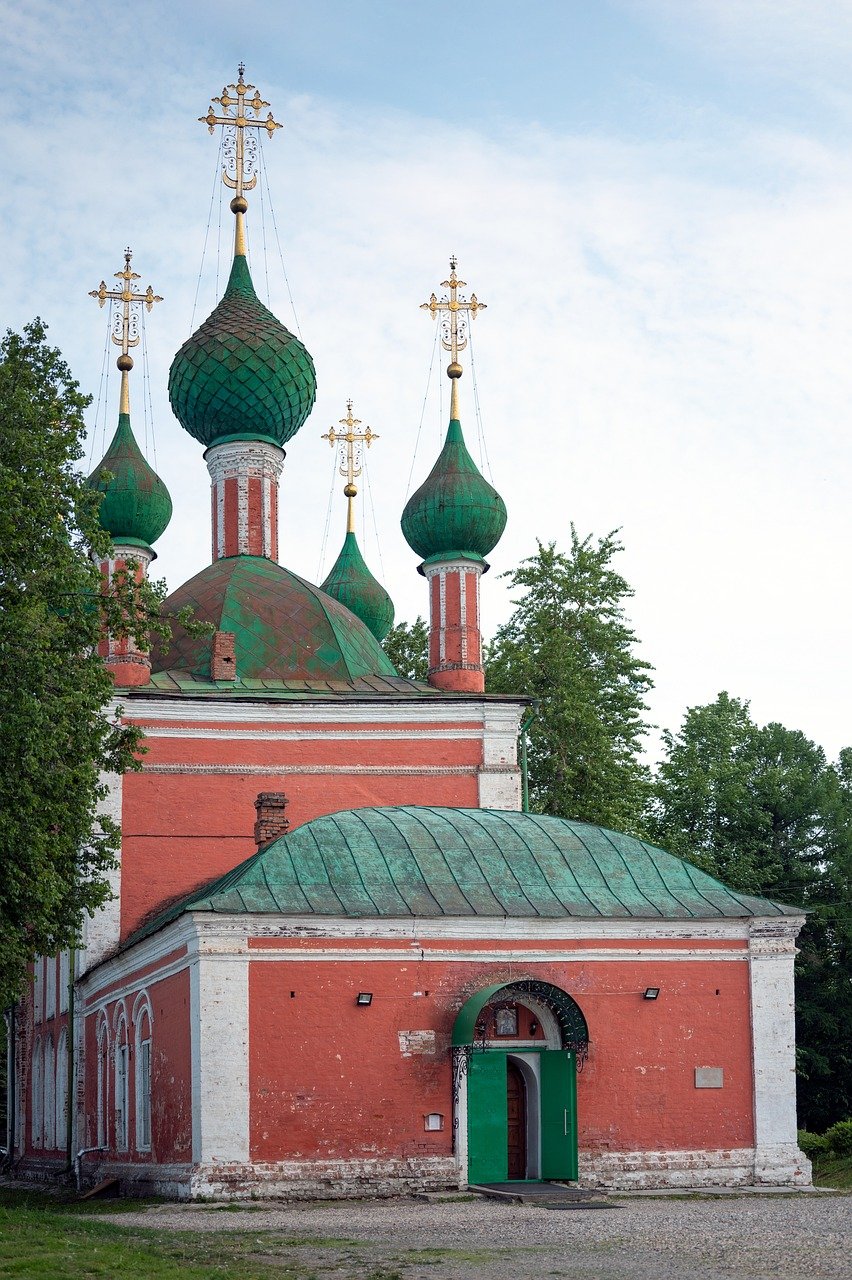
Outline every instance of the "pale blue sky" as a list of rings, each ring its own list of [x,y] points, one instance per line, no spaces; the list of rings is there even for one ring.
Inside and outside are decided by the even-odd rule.
[[[0,278],[0,323],[17,326],[39,311],[87,391],[99,392],[106,320],[86,294],[119,267],[125,242],[134,246],[134,265],[166,300],[149,320],[150,395],[158,468],[175,497],[175,519],[160,543],[156,569],[174,587],[208,562],[208,481],[200,450],[173,421],[164,389],[171,356],[189,332],[216,165],[216,143],[196,121],[242,60],[285,127],[265,149],[272,200],[303,336],[318,365],[318,406],[290,449],[282,484],[282,561],[316,580],[332,476],[330,454],[320,438],[353,396],[356,413],[383,437],[369,457],[379,543],[367,505],[361,541],[405,618],[426,610],[425,589],[398,529],[432,358],[433,329],[417,307],[444,278],[449,253],[489,309],[475,323],[477,383],[494,480],[509,504],[510,522],[483,588],[486,631],[506,615],[510,602],[498,575],[532,550],[536,536],[565,543],[570,519],[585,533],[624,529],[623,571],[637,589],[632,616],[658,680],[651,715],[674,728],[688,705],[710,700],[722,688],[751,699],[758,719],[778,718],[836,750],[852,741],[849,589],[852,365],[852,94],[852,9],[847,0],[551,0],[546,3],[342,3],[329,0],[134,4],[0,0],[4,39],[0,60],[12,114],[4,134],[8,188],[0,217],[7,252]],[[268,219],[255,196],[248,216],[257,289],[288,325],[294,322]],[[228,254],[228,210],[217,258],[219,187],[195,323],[213,308]],[[419,484],[437,452],[447,407],[432,381],[413,472]],[[117,413],[115,371],[90,414],[98,455]],[[140,362],[131,387],[136,434],[151,437]],[[462,383],[462,419],[478,457],[470,365]],[[336,493],[325,568],[342,534],[343,499]]]

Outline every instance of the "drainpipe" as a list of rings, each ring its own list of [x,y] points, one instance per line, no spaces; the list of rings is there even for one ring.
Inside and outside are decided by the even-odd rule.
[[[96,1146],[79,1150],[74,1158],[73,1165],[75,1173],[76,1185],[78,1195],[82,1190],[82,1158],[93,1153],[104,1153],[109,1149],[104,1146]]]
[[[536,717],[538,705],[537,700],[526,710],[519,729],[522,784],[522,810],[525,814],[530,812],[529,801],[528,754],[528,731]]]
[[[73,1100],[75,1096],[75,1055],[74,1051],[75,993],[75,966],[76,954],[74,946],[69,946],[68,996],[67,1000],[68,1010],[66,1037],[67,1067],[66,1130],[66,1158],[68,1170],[72,1169],[73,1159],[73,1133],[74,1127]]]

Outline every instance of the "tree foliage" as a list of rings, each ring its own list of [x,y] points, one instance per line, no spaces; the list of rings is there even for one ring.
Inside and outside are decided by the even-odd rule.
[[[636,637],[627,620],[624,605],[634,592],[612,563],[622,546],[614,532],[596,541],[591,536],[581,539],[572,525],[569,553],[539,541],[537,551],[506,576],[518,594],[510,619],[499,628],[485,655],[488,692],[531,696],[537,703],[529,740],[530,797],[533,809],[635,833],[640,833],[649,780],[639,755],[647,728],[645,698],[651,686],[650,665],[636,655]]]
[[[690,708],[678,733],[664,735],[665,756],[656,774],[647,823],[650,836],[663,847],[697,864],[732,887],[805,909],[810,913],[798,940],[797,995],[800,1118],[811,1128],[820,1129],[852,1111],[852,750],[843,751],[837,764],[829,764],[822,749],[801,733],[773,722],[760,728],[751,717],[748,704],[723,692],[710,705]]]
[[[106,794],[101,775],[133,767],[140,735],[114,711],[112,680],[95,649],[104,627],[146,645],[150,624],[159,629],[160,584],[137,584],[130,572],[105,585],[91,555],[108,556],[112,544],[96,520],[100,495],[87,486],[75,464],[82,458],[83,411],[88,403],[58,352],[45,342],[46,326],[36,319],[20,335],[8,331],[0,345],[0,831],[0,999],[10,1000],[20,989],[28,960],[39,954],[52,954],[75,940],[83,914],[95,910],[109,895],[106,877],[118,846],[118,830],[109,817],[97,811]]]
[[[424,619],[419,615],[412,624],[401,622],[393,627],[383,642],[385,652],[395,667],[399,675],[412,680],[426,681],[428,673],[428,628]]]

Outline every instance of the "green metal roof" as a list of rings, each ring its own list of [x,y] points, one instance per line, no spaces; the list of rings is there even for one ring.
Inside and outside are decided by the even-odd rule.
[[[191,435],[208,447],[231,439],[262,440],[281,446],[297,432],[309,414],[316,396],[316,377],[312,358],[304,346],[257,298],[245,257],[236,255],[224,296],[208,318],[177,352],[169,373],[169,395],[176,418]]]
[[[368,628],[335,599],[275,562],[264,557],[240,556],[216,560],[167,598],[163,609],[173,614],[189,605],[196,619],[235,636],[236,671],[241,680],[306,681],[321,685],[334,680],[347,682],[366,677],[397,677],[393,666]],[[202,680],[210,678],[212,634],[192,636],[176,623],[174,636],[166,653],[156,646],[151,658],[154,672],[183,671]],[[220,690],[232,682],[220,682]]]
[[[375,918],[507,917],[553,919],[710,919],[784,915],[797,911],[766,899],[737,893],[690,864],[644,841],[599,827],[558,818],[508,811],[407,806],[349,809],[314,819],[275,841],[224,876],[212,882],[152,921],[143,932],[151,932],[187,911]]]
[[[104,495],[98,513],[99,522],[116,542],[142,546],[149,549],[167,527],[172,515],[172,502],[165,484],[147,462],[140,450],[132,430],[129,414],[120,413],[116,431],[104,457],[88,479],[87,484]],[[112,477],[108,480],[103,478],[104,471]]]
[[[394,604],[387,592],[371,573],[364,560],[354,532],[349,531],[334,565],[322,585],[321,590],[332,596],[362,620],[379,642],[385,639],[393,624],[394,616]]]
[[[506,506],[499,494],[482,476],[466,448],[460,422],[454,418],[450,423],[444,446],[429,476],[407,503],[401,519],[402,531],[409,545],[425,561],[437,559],[453,550],[455,555],[480,559],[490,552],[502,536],[507,520]]]

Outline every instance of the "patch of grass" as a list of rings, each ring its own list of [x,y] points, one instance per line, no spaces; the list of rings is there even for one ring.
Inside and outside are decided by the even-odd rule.
[[[835,1155],[828,1152],[813,1155],[813,1180],[815,1185],[846,1190],[852,1190],[852,1156],[844,1155]]]
[[[429,1247],[425,1248],[408,1250],[400,1255],[400,1260],[406,1264],[423,1263],[429,1264],[444,1261],[452,1261],[477,1263],[490,1262],[500,1255],[495,1251],[490,1249],[459,1249],[448,1247]]]

